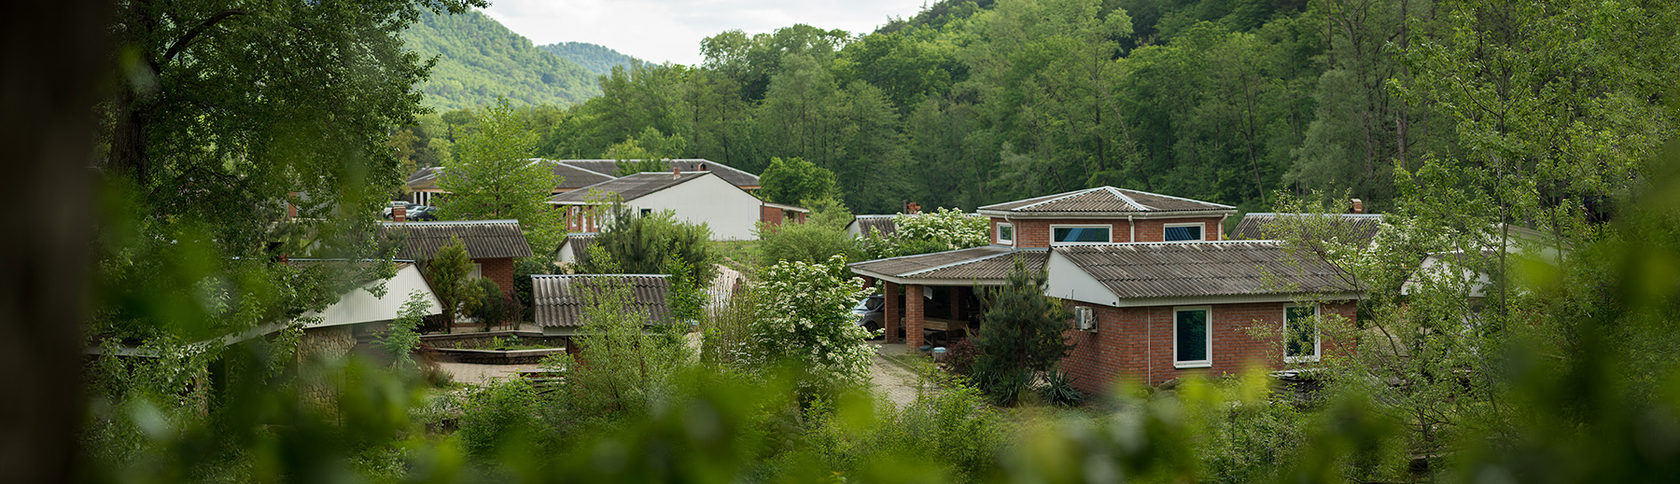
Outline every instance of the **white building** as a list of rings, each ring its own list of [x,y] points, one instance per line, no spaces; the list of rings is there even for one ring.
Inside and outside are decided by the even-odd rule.
[[[574,232],[594,232],[600,230],[611,204],[620,202],[635,215],[644,215],[667,210],[674,212],[677,220],[709,226],[714,240],[750,240],[755,238],[754,228],[766,212],[767,204],[738,186],[725,180],[713,172],[645,172],[609,180],[576,190],[551,196],[548,203],[565,210],[568,230]],[[773,206],[777,214],[782,214],[783,206]]]

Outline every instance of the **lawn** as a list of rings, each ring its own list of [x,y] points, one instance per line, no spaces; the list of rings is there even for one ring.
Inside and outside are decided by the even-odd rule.
[[[756,271],[755,269],[760,259],[759,247],[761,242],[757,240],[738,240],[736,241],[713,241],[714,250],[723,257],[722,263],[730,268],[748,275],[750,278]]]

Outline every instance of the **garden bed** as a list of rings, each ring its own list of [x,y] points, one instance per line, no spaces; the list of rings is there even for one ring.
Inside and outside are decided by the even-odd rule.
[[[422,344],[436,354],[439,361],[465,363],[490,364],[524,364],[537,363],[549,356],[566,352],[566,339],[561,337],[549,337],[536,332],[520,331],[496,331],[491,332],[428,335],[422,337]]]

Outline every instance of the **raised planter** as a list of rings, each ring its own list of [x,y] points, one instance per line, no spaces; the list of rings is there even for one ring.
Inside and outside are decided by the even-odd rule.
[[[563,348],[524,349],[518,350],[464,349],[460,348],[434,348],[439,360],[449,362],[487,364],[528,364],[537,363],[551,355],[562,354],[567,351]]]
[[[527,364],[536,363],[551,355],[565,353],[566,338],[545,336],[539,332],[523,331],[495,331],[487,332],[422,335],[422,345],[434,353],[439,361],[484,364]],[[498,341],[504,341],[515,338],[520,346],[540,345],[549,347],[539,348],[505,349],[494,347]]]

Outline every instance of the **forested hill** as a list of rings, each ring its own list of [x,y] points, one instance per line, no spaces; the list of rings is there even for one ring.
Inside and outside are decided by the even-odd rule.
[[[542,45],[541,49],[559,56],[580,66],[594,74],[601,75],[610,73],[612,67],[620,67],[628,69],[635,63],[644,61],[601,45],[581,42],[564,42],[554,44]]]
[[[426,58],[438,56],[430,78],[421,88],[425,95],[424,104],[440,110],[478,107],[492,103],[501,95],[515,104],[536,105],[571,105],[600,94],[595,74],[577,64],[535,46],[528,40],[481,13],[474,11],[456,15],[437,15],[428,13],[402,35],[407,48]]]

